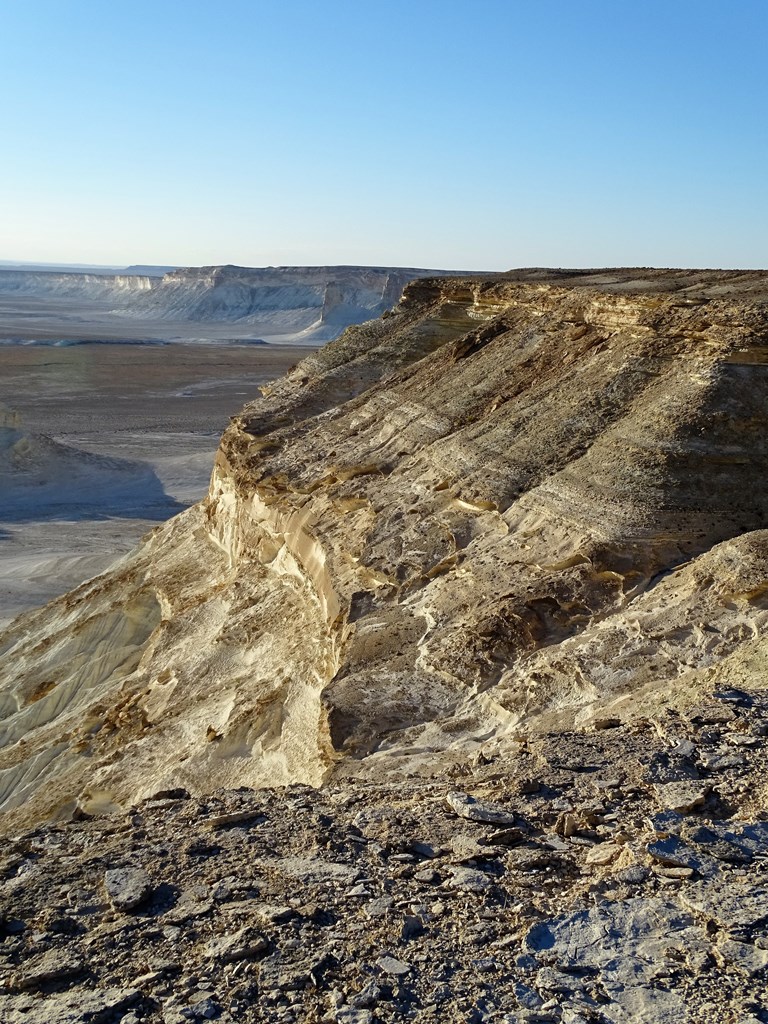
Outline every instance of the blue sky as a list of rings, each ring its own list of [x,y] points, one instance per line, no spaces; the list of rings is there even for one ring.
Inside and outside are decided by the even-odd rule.
[[[249,0],[139,0],[115,5],[93,0],[0,0],[0,93],[4,99],[0,146],[0,258],[121,264],[139,262],[197,265],[231,262],[246,265],[352,263],[463,269],[502,269],[517,266],[768,266],[768,0],[526,0]]]

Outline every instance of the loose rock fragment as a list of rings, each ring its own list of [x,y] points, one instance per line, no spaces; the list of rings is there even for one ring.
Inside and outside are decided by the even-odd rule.
[[[269,943],[264,936],[247,927],[233,934],[220,936],[210,940],[207,946],[207,954],[213,960],[223,964],[233,963],[239,960],[251,959],[268,950]]]
[[[739,886],[731,885],[727,879],[723,879],[699,881],[683,889],[678,897],[683,905],[703,918],[714,922],[720,927],[726,929],[751,928],[768,919],[768,890],[763,885]]]
[[[209,817],[205,820],[205,825],[212,830],[222,829],[233,825],[237,825],[252,822],[260,823],[265,820],[265,816],[258,810],[251,809],[237,812],[225,813]]]
[[[495,855],[493,849],[489,847],[481,845],[477,839],[469,835],[460,834],[453,837],[451,843],[454,860],[463,861],[471,860],[476,858],[491,857]]]
[[[727,965],[750,975],[754,975],[768,967],[768,950],[756,947],[747,943],[728,940],[724,940],[716,949],[716,956]]]
[[[404,916],[401,931],[401,937],[403,941],[407,941],[424,933],[424,922],[420,916],[412,914],[408,914]]]
[[[654,873],[659,877],[677,880],[681,880],[691,878],[694,874],[694,869],[686,867],[663,867],[659,866],[654,869]]]
[[[410,965],[389,955],[382,955],[376,962],[376,966],[385,973],[394,976],[402,976],[410,973],[411,969]]]
[[[667,867],[691,868],[697,866],[698,860],[694,852],[676,837],[671,836],[665,839],[656,841],[647,845],[646,850],[653,859]]]
[[[374,1017],[370,1010],[351,1007],[342,1007],[335,1011],[335,1018],[336,1024],[374,1024]]]
[[[494,805],[479,801],[467,794],[459,792],[449,792],[446,796],[446,801],[448,805],[457,815],[471,821],[513,826],[517,820],[516,815]]]
[[[449,888],[463,890],[469,892],[479,893],[489,890],[493,885],[493,879],[484,872],[461,866],[450,866],[451,877],[444,884]]]
[[[10,987],[18,991],[25,991],[39,989],[52,982],[58,982],[75,977],[83,972],[84,968],[83,961],[77,957],[60,950],[52,950],[24,965],[21,970],[11,978]]]
[[[104,877],[104,884],[107,895],[115,910],[128,911],[135,909],[148,899],[152,890],[150,879],[144,870],[139,868],[117,868],[107,870]]]
[[[601,843],[591,848],[586,855],[585,862],[590,865],[597,866],[604,866],[610,864],[619,857],[622,851],[622,847],[616,844],[608,843]]]
[[[479,841],[482,845],[493,846],[516,846],[523,842],[527,839],[527,834],[522,829],[518,828],[508,827],[480,839]]]
[[[660,805],[666,809],[682,814],[688,814],[701,807],[705,804],[709,791],[709,787],[699,782],[687,781],[668,782],[655,785],[655,789]]]

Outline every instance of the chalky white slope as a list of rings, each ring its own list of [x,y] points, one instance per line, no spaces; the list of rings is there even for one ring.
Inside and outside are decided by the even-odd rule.
[[[64,514],[68,517],[127,514],[136,509],[147,510],[156,505],[161,509],[179,508],[166,494],[160,481],[151,466],[143,462],[94,454],[56,441],[45,435],[27,430],[17,415],[0,404],[0,523],[16,523]]]
[[[406,283],[420,276],[443,272],[401,268],[357,267],[287,267],[243,268],[230,265],[174,270],[161,277],[15,270],[0,269],[0,302],[3,312],[0,340],[33,341],[53,338],[60,344],[86,337],[92,340],[232,340],[259,337],[273,342],[316,345],[337,337],[346,326],[375,318],[396,303]]]

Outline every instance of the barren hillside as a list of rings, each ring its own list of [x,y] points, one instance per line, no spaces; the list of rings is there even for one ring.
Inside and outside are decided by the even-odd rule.
[[[67,813],[72,807],[123,806],[160,787],[320,782],[338,771],[477,746],[552,725],[574,726],[608,715],[631,719],[665,703],[682,704],[717,677],[739,685],[763,656],[766,568],[766,275],[659,271],[562,276],[533,272],[491,280],[437,279],[412,284],[393,314],[358,328],[304,361],[236,417],[223,437],[207,500],[160,528],[116,569],[20,621],[3,636],[2,800],[11,817]]]
[[[346,333],[293,369],[235,417],[223,436],[207,499],[154,531],[118,567],[13,624],[0,638],[0,791],[6,832],[27,828],[5,870],[23,924],[9,946],[7,1011],[40,1022],[40,995],[57,994],[60,1020],[235,1020],[588,1022],[761,1022],[768,959],[764,753],[767,601],[768,274],[750,271],[531,271],[488,278],[437,278],[413,283],[392,312]],[[74,926],[41,921],[36,866],[74,897]],[[142,950],[140,971],[111,966],[106,933],[126,952]],[[46,951],[26,969],[32,925],[51,932]],[[97,1016],[82,1016],[86,992]]]

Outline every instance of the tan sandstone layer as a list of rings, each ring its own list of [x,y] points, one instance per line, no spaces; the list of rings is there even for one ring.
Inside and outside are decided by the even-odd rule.
[[[0,638],[0,798],[8,826],[52,815],[115,809],[174,785],[202,793],[223,786],[319,783],[354,771],[388,773],[429,763],[434,769],[479,747],[493,751],[524,734],[646,716],[664,705],[684,705],[717,679],[733,686],[759,683],[767,660],[763,633],[768,585],[766,514],[768,273],[639,270],[591,272],[528,271],[489,279],[432,279],[409,284],[396,310],[345,334],[303,362],[242,411],[223,436],[207,500],[159,528],[115,569],[13,624]]]

